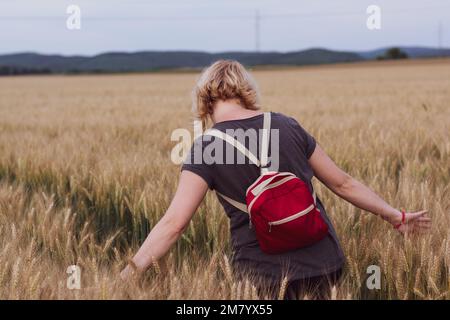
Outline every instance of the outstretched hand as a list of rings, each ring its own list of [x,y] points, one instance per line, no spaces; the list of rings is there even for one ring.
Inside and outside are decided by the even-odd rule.
[[[424,210],[416,212],[405,212],[405,221],[396,229],[401,233],[406,234],[413,233],[417,233],[422,234],[428,232],[431,227],[431,218],[427,214],[428,210]]]

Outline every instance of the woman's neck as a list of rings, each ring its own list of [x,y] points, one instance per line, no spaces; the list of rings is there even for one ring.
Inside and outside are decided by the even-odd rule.
[[[259,110],[254,110],[246,109],[240,105],[238,101],[232,100],[228,100],[224,101],[219,101],[215,104],[213,112],[212,117],[213,122],[215,123],[232,120],[236,120],[248,118],[258,115],[263,113]]]

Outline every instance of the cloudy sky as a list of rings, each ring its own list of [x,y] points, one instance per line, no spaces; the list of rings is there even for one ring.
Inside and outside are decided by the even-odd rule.
[[[25,51],[65,54],[95,54],[107,51],[174,50],[197,50],[214,52],[236,50],[250,51],[257,49],[256,22],[256,11],[260,16],[260,50],[290,51],[316,47],[345,50],[366,50],[393,45],[407,45],[438,46],[439,22],[441,22],[443,47],[450,47],[450,1],[446,0],[369,0],[307,0],[165,0],[0,0],[0,54]],[[367,15],[366,9],[371,3],[381,7],[381,30],[368,30],[366,26]],[[77,4],[81,10],[81,30],[67,30],[67,5]]]

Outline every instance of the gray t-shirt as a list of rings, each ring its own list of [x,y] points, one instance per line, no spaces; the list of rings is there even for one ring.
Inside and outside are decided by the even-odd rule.
[[[287,273],[291,280],[300,279],[331,273],[341,268],[345,260],[344,255],[333,227],[319,198],[317,204],[323,217],[329,226],[329,235],[320,241],[310,246],[279,254],[267,254],[261,251],[253,228],[249,228],[249,218],[248,214],[235,208],[219,196],[218,198],[230,220],[231,241],[233,252],[232,262],[236,265],[249,267],[252,272],[278,279]],[[194,158],[194,148],[201,146],[203,150],[217,138],[207,139],[197,138],[181,170],[188,170],[195,173],[204,179],[211,190],[215,190],[233,199],[245,203],[245,190],[260,176],[260,169],[248,161],[244,164],[229,164],[226,159],[226,152],[234,152],[234,159],[237,160],[237,152],[232,148],[225,148],[225,152],[223,164],[206,161],[199,163]],[[291,172],[307,183],[312,191],[311,181],[313,173],[308,161],[316,146],[316,141],[296,120],[279,113],[271,112],[271,129],[278,129],[279,153],[279,172]],[[213,128],[224,132],[230,129],[251,129],[260,130],[263,126],[263,114],[249,118],[238,120],[225,121],[215,124]],[[246,148],[251,149],[247,143]]]

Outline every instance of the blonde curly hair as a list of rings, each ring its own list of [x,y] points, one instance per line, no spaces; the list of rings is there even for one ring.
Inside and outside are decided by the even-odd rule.
[[[193,111],[197,119],[201,121],[203,130],[205,130],[213,112],[213,107],[218,101],[235,100],[244,108],[257,111],[260,107],[260,98],[256,83],[253,78],[245,68],[239,62],[232,60],[219,60],[204,70],[201,75],[193,91]]]

